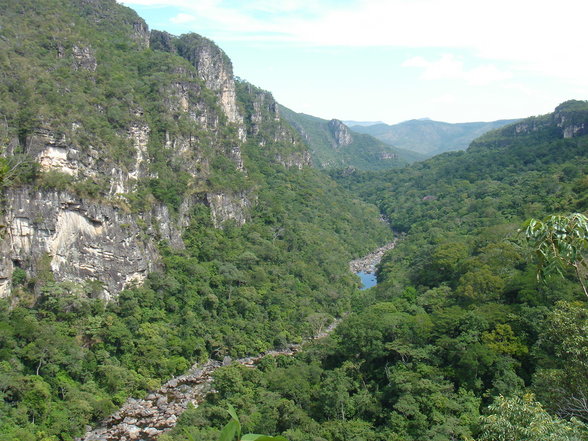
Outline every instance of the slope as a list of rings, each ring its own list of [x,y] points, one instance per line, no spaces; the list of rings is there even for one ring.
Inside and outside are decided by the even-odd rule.
[[[392,145],[430,157],[448,151],[465,150],[471,141],[489,131],[517,121],[515,120],[501,120],[492,122],[448,123],[423,119],[406,121],[395,125],[379,124],[364,126],[352,126],[352,130],[362,133],[369,134],[386,143]]]
[[[362,170],[373,170],[399,167],[423,158],[420,154],[390,146],[378,140],[371,136],[355,132],[340,121],[334,119],[329,121],[309,115],[298,113],[281,106],[279,111],[297,130],[308,145],[312,155],[314,164],[320,168],[328,169],[352,167]]]
[[[586,440],[588,418],[582,401],[588,387],[587,340],[588,306],[573,270],[539,284],[534,254],[517,231],[526,218],[588,209],[588,101],[574,101],[561,104],[552,114],[526,119],[478,138],[466,152],[447,153],[396,171],[341,173],[338,179],[364,198],[377,202],[394,227],[407,232],[382,263],[377,287],[364,292],[353,313],[344,319],[331,338],[292,359],[266,360],[257,371],[230,365],[216,374],[215,391],[206,404],[187,412],[167,440],[183,440],[188,434],[197,439],[213,439],[226,419],[218,419],[218,409],[234,404],[248,431],[283,435],[292,440],[387,440],[524,439]]]

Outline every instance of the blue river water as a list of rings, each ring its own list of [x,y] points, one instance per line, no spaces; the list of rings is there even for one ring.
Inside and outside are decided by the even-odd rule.
[[[361,291],[372,287],[376,285],[377,281],[375,273],[371,273],[360,272],[356,273],[360,278],[362,283]]]

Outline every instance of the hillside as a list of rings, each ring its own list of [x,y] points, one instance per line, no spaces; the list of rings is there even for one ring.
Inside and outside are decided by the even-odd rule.
[[[179,36],[149,30],[140,16],[113,0],[0,0],[0,183],[2,194],[0,257],[0,440],[70,440],[117,409],[129,397],[145,394],[198,361],[245,356],[301,340],[313,332],[313,316],[329,321],[345,312],[356,295],[358,280],[348,269],[348,261],[389,240],[391,235],[375,207],[362,203],[328,177],[312,168],[308,149],[296,131],[279,116],[278,105],[270,93],[233,77],[231,60],[213,42],[195,33]]]
[[[308,146],[312,156],[313,162],[318,168],[329,169],[352,167],[361,170],[374,170],[398,167],[425,158],[419,154],[394,147],[376,139],[374,137],[351,130],[342,122],[334,119],[329,121],[309,115],[297,113],[280,105],[280,111],[283,116],[299,133]]]
[[[378,273],[379,284],[358,297],[352,313],[338,326],[330,340],[319,342],[293,359],[268,359],[256,370],[230,365],[216,373],[215,388],[207,403],[186,412],[176,428],[165,440],[183,441],[188,433],[195,439],[213,439],[220,426],[218,409],[234,403],[250,431],[281,434],[291,440],[355,440],[400,441],[475,439],[479,441],[514,440],[542,441],[546,440],[581,441],[588,439],[588,416],[582,403],[588,388],[588,339],[588,303],[573,267],[563,265],[561,273],[540,281],[537,277],[539,259],[532,244],[525,241],[524,222],[532,216],[542,220],[553,214],[585,213],[588,208],[588,101],[569,101],[558,106],[552,114],[525,119],[476,139],[467,151],[446,153],[401,169],[365,172],[336,171],[332,174],[358,196],[377,203],[394,228],[403,232],[396,247],[385,256]],[[580,229],[580,261],[587,262],[587,222]],[[585,263],[579,276],[586,277]],[[558,237],[566,244],[562,229]]]
[[[492,122],[448,123],[423,119],[406,121],[395,125],[379,124],[364,126],[351,126],[352,130],[370,135],[388,144],[407,150],[416,152],[429,157],[448,151],[465,150],[469,145],[471,141],[487,132],[512,123],[518,120],[501,120]]]

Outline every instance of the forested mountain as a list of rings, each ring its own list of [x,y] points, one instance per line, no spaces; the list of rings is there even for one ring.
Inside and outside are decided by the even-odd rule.
[[[308,149],[295,130],[279,117],[278,106],[269,92],[233,78],[230,59],[214,43],[194,33],[177,37],[148,29],[142,18],[113,0],[0,0],[0,180],[2,192],[0,259],[0,440],[69,440],[114,411],[129,396],[138,396],[185,370],[195,361],[259,353],[312,334],[315,314],[328,321],[346,311],[357,292],[357,278],[348,271],[347,261],[390,239],[391,235],[375,207],[360,202],[328,177],[311,168]]]
[[[376,170],[400,167],[418,160],[425,159],[422,155],[408,150],[404,150],[385,143],[371,136],[351,130],[341,121],[334,119],[330,121],[301,113],[297,113],[280,105],[281,114],[299,133],[308,146],[312,156],[313,162],[317,167],[325,169],[333,169],[349,167],[356,168],[360,170]]]
[[[416,152],[429,157],[448,151],[465,150],[471,141],[487,132],[512,123],[518,120],[502,120],[490,122],[448,123],[424,119],[411,120],[392,125],[388,125],[383,123],[366,126],[361,125],[351,126],[352,130],[370,135],[390,145],[396,146],[402,149]]]
[[[563,273],[540,281],[536,278],[538,261],[522,230],[524,221],[532,216],[542,219],[549,215],[585,212],[588,207],[588,101],[573,101],[560,104],[553,114],[526,119],[478,138],[466,152],[447,153],[400,170],[380,172],[333,172],[337,179],[362,197],[379,205],[395,229],[405,232],[396,248],[387,254],[379,271],[379,285],[364,293],[331,338],[293,358],[268,359],[257,371],[232,365],[217,373],[216,389],[205,406],[185,412],[178,427],[165,440],[182,440],[189,434],[196,439],[215,440],[213,426],[222,426],[222,409],[233,402],[250,430],[284,434],[290,440],[441,440],[474,439],[485,441],[508,440],[588,440],[586,397],[588,389],[588,339],[588,303],[573,267],[563,267]],[[584,222],[581,251],[585,260],[587,226]],[[587,277],[585,265],[579,275]]]

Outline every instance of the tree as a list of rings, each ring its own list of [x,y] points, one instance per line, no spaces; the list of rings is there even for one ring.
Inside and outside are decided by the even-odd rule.
[[[566,267],[573,267],[584,293],[588,298],[588,291],[582,274],[588,267],[585,254],[588,249],[588,218],[580,213],[573,213],[567,216],[561,215],[551,215],[544,221],[531,219],[525,223],[525,236],[527,241],[532,247],[539,260],[538,278],[543,279],[555,274],[562,276]]]
[[[533,394],[526,394],[522,398],[516,397],[507,398],[500,396],[488,409],[493,413],[486,417],[482,417],[482,434],[478,441],[541,441],[545,440],[558,441],[578,441],[586,439],[586,426],[576,420],[569,422],[552,416],[544,410],[541,404],[534,400]]]

